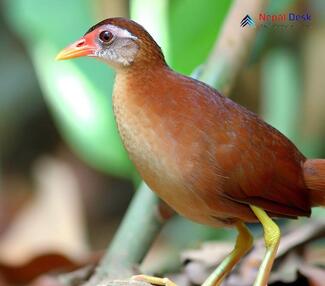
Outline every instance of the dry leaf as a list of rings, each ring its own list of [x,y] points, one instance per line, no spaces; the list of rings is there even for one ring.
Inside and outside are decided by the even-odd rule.
[[[24,209],[20,213],[4,235],[0,239],[0,261],[15,264],[20,264],[44,253],[61,253],[73,258],[77,259],[88,253],[88,246],[86,242],[83,216],[81,202],[79,194],[77,182],[71,169],[64,163],[57,160],[47,158],[38,162],[35,171],[35,176],[37,183],[36,194],[34,200]]]

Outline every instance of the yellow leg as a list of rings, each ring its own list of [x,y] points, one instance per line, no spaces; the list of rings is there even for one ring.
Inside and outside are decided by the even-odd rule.
[[[266,249],[266,253],[260,266],[258,274],[254,284],[254,286],[263,286],[267,285],[267,284],[271,270],[276,254],[279,245],[281,233],[279,228],[267,214],[264,210],[256,206],[250,205],[251,208],[262,225],[264,230],[264,237]]]
[[[221,263],[207,279],[202,286],[212,286],[212,285],[216,286],[221,284],[223,280],[237,263],[243,255],[245,255],[252,246],[253,238],[250,232],[247,228],[243,223],[238,223],[236,226],[238,230],[238,235],[235,246],[233,250]]]
[[[236,226],[238,230],[238,235],[234,249],[221,263],[217,268],[207,279],[202,286],[215,286],[220,285],[222,281],[231,270],[236,264],[239,260],[251,247],[253,242],[253,238],[250,232],[247,228],[243,223],[238,223]],[[169,286],[176,286],[176,284],[167,278],[160,278],[151,276],[143,275],[137,275],[132,277],[132,279],[144,281],[154,285]]]

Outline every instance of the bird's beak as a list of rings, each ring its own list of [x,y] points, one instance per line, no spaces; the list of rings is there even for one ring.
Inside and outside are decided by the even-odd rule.
[[[77,41],[60,51],[60,53],[56,56],[56,60],[63,60],[81,57],[84,56],[89,56],[93,55],[96,49],[90,42],[86,37],[82,37]]]

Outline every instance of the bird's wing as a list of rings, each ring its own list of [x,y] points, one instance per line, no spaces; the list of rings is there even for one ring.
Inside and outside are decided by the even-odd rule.
[[[208,203],[221,196],[231,200],[247,204],[253,204],[263,208],[274,215],[292,217],[310,214],[310,203],[308,197],[308,191],[305,187],[301,165],[306,159],[287,138],[278,131],[263,121],[255,114],[227,98],[223,97],[215,90],[201,82],[178,75],[177,90],[174,90],[173,97],[177,97],[175,101],[179,106],[175,109],[180,116],[185,116],[182,120],[182,132],[177,134],[179,140],[187,136],[192,144],[182,145],[193,166],[185,176],[185,180],[196,189],[200,189],[200,193]],[[188,147],[197,141],[199,148],[195,150]],[[178,84],[182,82],[182,87]]]
[[[303,156],[290,141],[279,132],[258,118],[257,116],[238,106],[234,108],[240,108],[240,114],[234,119],[232,127],[237,135],[228,139],[228,144],[233,147],[230,152],[225,152],[223,148],[219,148],[217,156],[224,159],[219,163],[229,177],[230,186],[225,186],[225,190],[224,195],[233,200],[259,206],[274,214],[289,216],[310,215],[310,204],[308,198],[308,193],[304,184],[301,166],[304,160]]]

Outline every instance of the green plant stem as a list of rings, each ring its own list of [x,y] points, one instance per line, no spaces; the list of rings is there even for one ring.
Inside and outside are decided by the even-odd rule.
[[[252,44],[255,38],[257,29],[254,27],[240,27],[240,22],[244,16],[249,15],[256,20],[258,19],[258,14],[263,11],[268,1],[264,0],[253,0],[249,1],[235,0],[225,21],[220,34],[219,39],[216,43],[204,67],[200,76],[200,80],[218,89],[224,96],[228,96],[240,70],[246,63],[251,50]]]
[[[133,274],[133,269],[135,265],[139,264],[147,252],[162,226],[164,222],[163,218],[159,216],[159,198],[148,188],[146,184],[142,183],[140,187],[135,194],[133,199],[121,224],[112,242],[90,281],[90,285],[95,285],[100,281],[108,277],[112,279],[124,277],[128,277]]]
[[[266,55],[261,66],[261,99],[262,115],[264,120],[283,133],[294,142],[298,141],[298,124],[301,114],[302,96],[301,75],[297,55],[289,49],[283,48],[275,48]]]
[[[132,19],[144,26],[147,30],[159,44],[161,47],[165,58],[167,62],[170,62],[170,51],[168,27],[168,1],[164,0],[154,0],[156,1],[148,0],[131,0],[130,3],[130,12]]]

